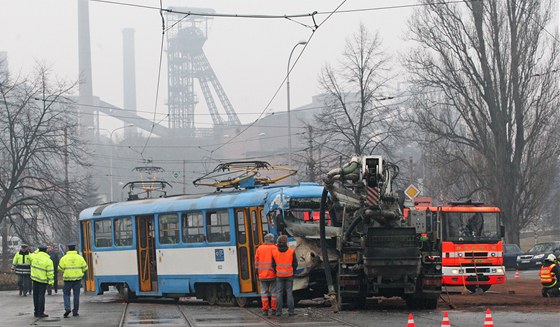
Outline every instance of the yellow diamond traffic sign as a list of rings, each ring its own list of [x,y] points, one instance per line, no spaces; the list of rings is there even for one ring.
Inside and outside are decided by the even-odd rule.
[[[412,200],[421,193],[420,192],[413,184],[411,184],[406,188],[405,193],[405,194]]]

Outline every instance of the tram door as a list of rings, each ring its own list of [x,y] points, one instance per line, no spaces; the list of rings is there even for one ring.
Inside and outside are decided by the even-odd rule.
[[[156,256],[155,241],[154,216],[138,216],[136,219],[137,239],[138,273],[140,288],[140,292],[157,292],[157,280],[158,278],[157,273]]]
[[[87,292],[95,292],[94,271],[94,266],[92,260],[92,249],[91,242],[92,238],[91,231],[91,221],[82,221],[81,226],[82,243],[81,246],[85,260],[88,266],[88,269],[85,274],[85,287]]]
[[[238,209],[236,211],[237,245],[238,253],[239,275],[240,291],[243,293],[257,292],[259,287],[257,278],[258,274],[254,267],[254,257],[256,249],[263,241],[261,216],[263,209],[262,207],[248,207],[250,208]]]

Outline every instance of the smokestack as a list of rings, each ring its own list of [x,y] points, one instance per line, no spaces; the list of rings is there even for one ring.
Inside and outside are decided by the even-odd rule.
[[[87,127],[94,126],[93,121],[94,118],[93,113],[93,106],[92,76],[91,53],[90,42],[89,19],[89,7],[88,0],[78,0],[78,31],[79,53],[79,78],[80,82],[79,87],[79,103],[84,104],[79,106],[80,118],[80,125],[84,133],[91,133]],[[90,137],[93,135],[86,135]]]
[[[135,50],[134,29],[130,28],[124,28],[123,31],[123,103],[124,109],[136,111],[136,94],[135,71]],[[125,139],[134,135],[137,129],[133,128],[128,128],[124,130]]]

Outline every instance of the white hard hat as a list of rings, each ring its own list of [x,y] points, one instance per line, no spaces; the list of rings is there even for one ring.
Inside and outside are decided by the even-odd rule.
[[[546,259],[547,261],[554,262],[556,260],[556,256],[553,254],[549,254]]]

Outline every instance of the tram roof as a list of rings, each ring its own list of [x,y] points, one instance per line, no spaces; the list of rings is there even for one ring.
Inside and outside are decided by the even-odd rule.
[[[241,207],[275,205],[275,201],[280,194],[286,199],[293,198],[316,197],[320,197],[322,193],[323,187],[315,183],[301,183],[297,185],[290,185],[268,186],[259,188],[224,192],[216,192],[204,195],[184,195],[161,198],[156,198],[121,202],[104,204],[84,209],[79,216],[80,220],[95,218],[101,218],[123,216],[187,211],[209,209],[222,209],[234,207]]]

